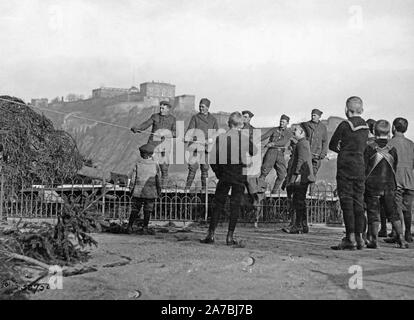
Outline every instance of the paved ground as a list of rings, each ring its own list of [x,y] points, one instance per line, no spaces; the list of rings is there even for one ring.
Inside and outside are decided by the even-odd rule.
[[[414,299],[414,247],[406,250],[398,249],[384,242],[378,250],[347,251],[341,252],[330,250],[330,245],[336,244],[343,235],[342,229],[322,227],[312,227],[308,235],[291,235],[283,233],[279,227],[256,230],[242,226],[237,229],[237,237],[244,240],[246,246],[242,248],[226,247],[225,242],[225,228],[219,229],[217,243],[213,245],[200,244],[198,240],[205,235],[205,229],[198,227],[187,233],[172,231],[168,233],[158,233],[154,236],[103,234],[94,234],[100,246],[91,251],[92,259],[86,264],[95,266],[99,271],[76,276],[64,277],[63,290],[49,290],[30,296],[36,299],[212,299]],[[362,289],[349,289],[349,281],[353,274],[349,273],[349,268],[354,265],[362,266]],[[119,262],[120,266],[110,266]]]

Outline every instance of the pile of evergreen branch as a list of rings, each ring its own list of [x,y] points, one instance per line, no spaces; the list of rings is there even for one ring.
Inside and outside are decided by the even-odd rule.
[[[83,249],[89,246],[97,246],[97,242],[91,237],[89,233],[99,230],[101,217],[97,210],[96,206],[102,197],[96,197],[96,192],[88,196],[80,196],[75,199],[71,199],[65,198],[65,203],[62,214],[59,215],[56,225],[45,223],[41,224],[25,223],[20,227],[18,223],[15,227],[0,231],[0,284],[8,283],[25,283],[20,271],[19,267],[22,263],[34,261],[41,265],[49,265],[72,266],[80,262],[85,262],[89,257],[89,253]],[[2,286],[0,289],[0,298],[24,298],[23,293],[15,288]]]
[[[2,132],[0,135],[0,144],[3,145],[3,153],[7,158],[7,162],[3,163],[1,171],[9,177],[18,177],[14,182],[19,187],[26,186],[35,181],[63,181],[71,179],[75,176],[77,171],[82,167],[82,158],[77,148],[75,141],[68,133],[59,130],[55,130],[51,121],[43,115],[35,112],[20,99],[8,96],[0,96],[0,98],[14,102],[0,100],[0,129]]]

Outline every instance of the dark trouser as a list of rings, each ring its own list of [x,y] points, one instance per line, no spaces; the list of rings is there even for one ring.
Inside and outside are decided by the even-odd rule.
[[[209,168],[208,159],[208,153],[205,153],[205,160],[204,164],[196,162],[194,163],[189,163],[188,166],[188,173],[186,185],[186,188],[190,188],[194,180],[197,171],[200,166],[201,174],[201,181],[203,189],[205,189],[207,185],[208,173]],[[195,151],[193,155],[193,156],[197,156],[197,152]]]
[[[375,222],[380,222],[380,209],[382,205],[384,208],[385,214],[388,219],[392,222],[400,220],[399,215],[397,209],[395,198],[395,190],[391,189],[388,189],[377,192],[367,192],[366,198],[367,204],[368,224],[371,224]]]
[[[138,217],[142,206],[143,206],[144,217],[143,226],[146,227],[148,226],[151,215],[153,213],[155,205],[155,199],[138,198],[134,197],[132,200],[131,213],[128,225],[132,226],[134,222]]]
[[[227,197],[231,188],[230,211],[230,219],[228,229],[230,231],[234,231],[236,226],[240,211],[240,208],[244,194],[245,186],[224,181],[219,180],[217,184],[215,195],[215,207],[212,213],[211,217],[209,230],[213,232],[216,228],[220,217],[224,212],[224,208]]]
[[[306,195],[308,187],[308,184],[301,184],[296,186],[292,186],[293,195],[292,196],[293,208],[295,211],[295,226],[301,228],[308,225],[307,223],[306,204]]]
[[[317,173],[321,165],[321,160],[316,158],[312,158],[313,173],[316,178],[317,174]]]
[[[290,218],[290,226],[294,226],[295,224],[296,217],[295,214],[295,210],[293,206],[293,202],[292,200],[294,189],[295,188],[291,185],[289,185],[286,187],[287,197],[287,208],[288,214]]]
[[[261,178],[265,179],[273,167],[276,171],[277,177],[273,186],[272,193],[276,193],[279,189],[285,178],[287,174],[287,169],[283,151],[279,149],[269,148],[264,157],[261,169]]]
[[[384,207],[382,204],[380,207],[380,216],[381,226],[381,230],[384,230],[386,233],[387,228],[387,224],[386,226],[387,221]]]
[[[352,233],[356,233],[361,234],[364,230],[365,223],[364,206],[364,201],[365,181],[362,179],[351,179],[344,177],[337,177],[337,183],[338,195],[340,200],[341,210],[342,208],[346,232],[348,234]]]
[[[405,232],[407,233],[411,233],[412,213],[412,203],[414,199],[414,190],[405,189],[399,188],[398,187],[395,193],[395,199],[397,211],[401,221],[404,221],[405,228]]]

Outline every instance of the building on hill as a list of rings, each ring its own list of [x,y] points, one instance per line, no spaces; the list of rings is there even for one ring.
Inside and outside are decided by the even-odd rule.
[[[118,96],[123,95],[125,95],[129,93],[129,89],[121,88],[101,87],[100,88],[94,89],[92,91],[92,98],[109,98]]]
[[[179,95],[181,96],[176,96],[174,100],[174,106],[175,110],[189,111],[193,111],[195,107],[195,96],[193,95]]]
[[[175,96],[175,85],[159,82],[151,82],[145,82],[140,84],[139,88],[133,86],[129,89],[123,88],[118,88],[102,87],[92,90],[92,99],[96,99],[100,98],[109,99],[114,98],[118,102],[142,101],[145,107],[149,107],[158,108],[160,101],[167,100],[172,104],[176,110],[183,111],[195,111],[195,95],[186,95]]]
[[[35,107],[46,108],[48,107],[48,99],[46,98],[43,98],[39,99],[31,99],[31,105]]]
[[[146,82],[140,84],[140,91],[143,96],[148,97],[155,97],[165,99],[174,99],[175,97],[175,85],[170,84],[166,83],[156,82]]]

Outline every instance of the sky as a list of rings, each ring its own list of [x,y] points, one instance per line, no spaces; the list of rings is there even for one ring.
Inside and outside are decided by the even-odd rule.
[[[28,101],[33,98],[65,96],[69,93],[90,95],[92,89],[102,86],[127,87],[152,80],[176,84],[176,94],[194,94],[197,100],[207,96],[212,102],[211,111],[229,111],[249,109],[255,114],[251,124],[261,127],[274,125],[283,113],[290,115],[293,122],[310,119],[310,110],[316,107],[324,111],[323,119],[332,116],[343,116],[346,98],[355,94],[364,100],[364,117],[391,120],[400,115],[414,122],[414,112],[411,104],[414,100],[414,1],[410,0],[317,0],[98,0],[7,0],[0,2],[0,93],[16,96]],[[414,138],[414,128],[407,134]]]

